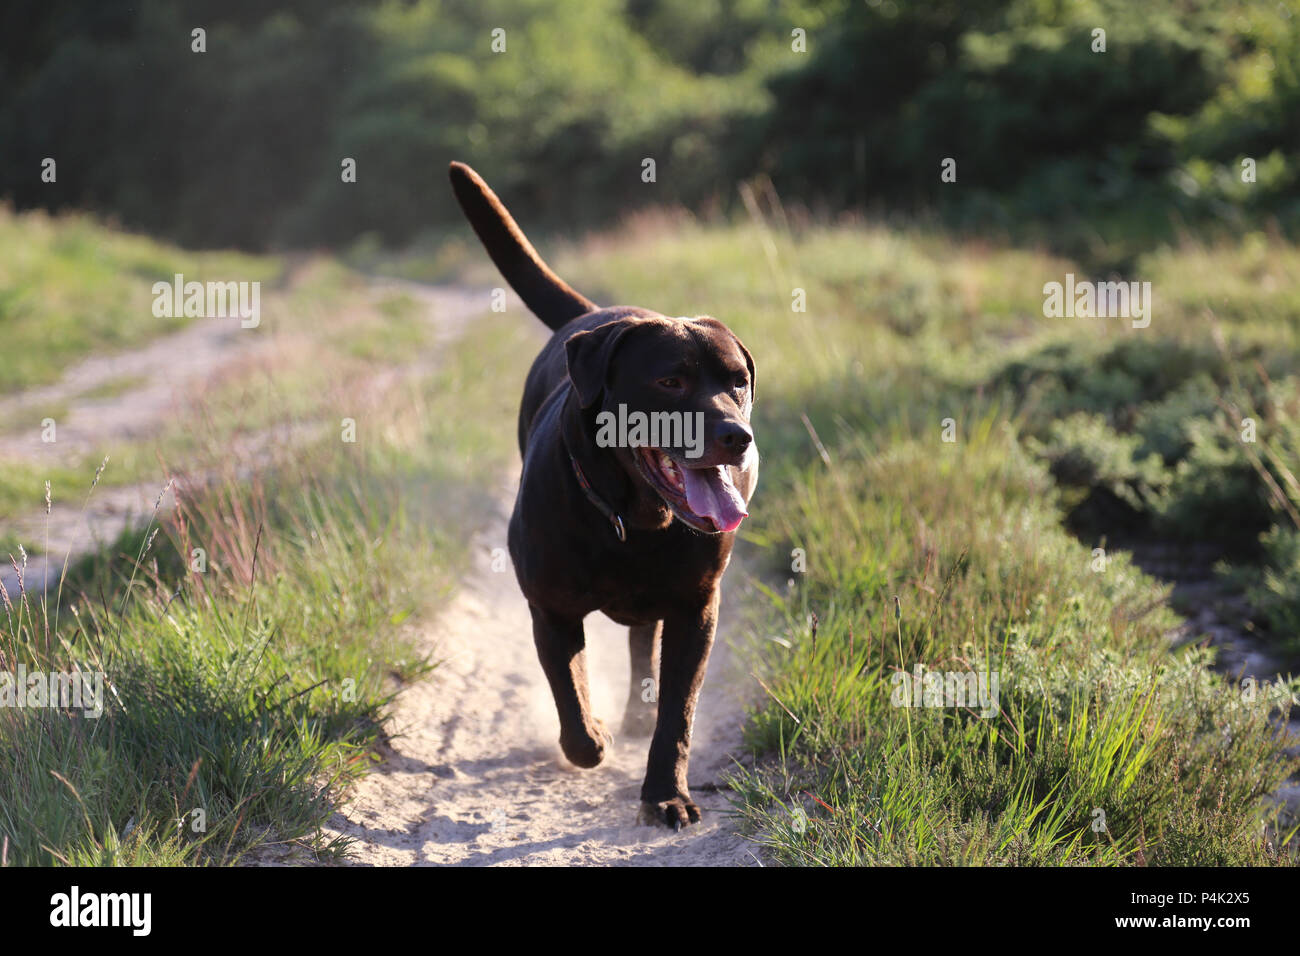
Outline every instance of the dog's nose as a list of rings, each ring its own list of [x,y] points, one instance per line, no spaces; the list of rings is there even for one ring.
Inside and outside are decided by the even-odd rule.
[[[739,422],[726,422],[719,426],[716,436],[716,440],[723,448],[735,453],[743,453],[753,441],[753,434],[749,427]]]

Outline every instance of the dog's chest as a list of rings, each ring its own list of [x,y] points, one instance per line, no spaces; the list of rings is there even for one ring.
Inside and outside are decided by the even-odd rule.
[[[599,608],[618,623],[633,624],[658,620],[687,606],[694,606],[706,600],[725,570],[730,548],[719,550],[713,541],[703,546],[683,547],[679,544],[638,548],[635,535],[629,535],[627,553],[605,555],[598,570],[593,567],[594,598],[599,601]]]

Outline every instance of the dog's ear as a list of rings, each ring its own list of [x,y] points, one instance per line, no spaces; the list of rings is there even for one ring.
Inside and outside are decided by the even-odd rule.
[[[577,393],[581,408],[588,408],[597,402],[606,384],[610,365],[614,353],[623,340],[640,323],[631,319],[622,319],[609,322],[588,331],[580,331],[569,337],[565,343],[568,375]]]
[[[751,404],[752,405],[756,398],[756,373],[755,364],[752,355],[738,337],[733,335],[737,345],[744,357],[748,368],[749,376],[749,385]]]

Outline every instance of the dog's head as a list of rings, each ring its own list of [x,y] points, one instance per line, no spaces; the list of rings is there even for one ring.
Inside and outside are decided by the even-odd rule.
[[[632,477],[647,486],[679,520],[699,531],[710,533],[734,532],[746,515],[757,465],[757,454],[749,422],[754,399],[755,367],[749,351],[725,325],[712,317],[680,318],[643,316],[618,319],[572,336],[566,342],[568,372],[581,408],[595,414],[596,444],[610,449]]]

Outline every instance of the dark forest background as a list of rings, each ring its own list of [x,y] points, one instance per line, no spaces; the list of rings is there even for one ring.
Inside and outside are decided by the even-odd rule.
[[[1225,0],[1086,0],[587,0],[559,3],[536,0],[290,0],[272,7],[258,0],[123,3],[100,0],[10,0],[0,8],[0,195],[19,207],[87,208],[188,245],[252,247],[339,246],[365,233],[389,245],[402,244],[448,221],[452,211],[442,169],[456,157],[477,165],[522,217],[558,230],[599,225],[638,205],[671,203],[724,211],[737,201],[735,183],[765,174],[782,197],[831,214],[849,208],[934,213],[951,226],[1066,237],[1072,222],[1138,239],[1192,222],[1230,227],[1266,219],[1291,232],[1300,215],[1300,4]],[[939,181],[942,158],[957,158],[959,189]],[[341,189],[341,158],[357,160],[358,183]],[[42,183],[39,164],[47,155],[58,162],[58,183]],[[1239,165],[1246,156],[1257,161],[1257,183],[1242,184]],[[657,183],[640,181],[644,157],[657,160]],[[206,53],[191,52],[191,29],[206,30]],[[492,53],[492,29],[506,30],[507,53]],[[1095,28],[1106,29],[1107,52],[1092,52]],[[794,29],[806,31],[806,53],[791,50]]]

